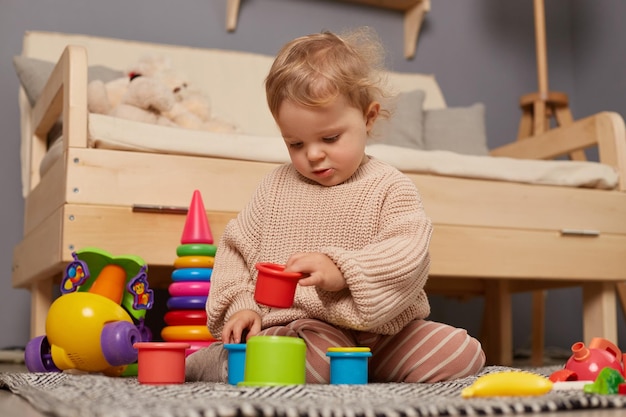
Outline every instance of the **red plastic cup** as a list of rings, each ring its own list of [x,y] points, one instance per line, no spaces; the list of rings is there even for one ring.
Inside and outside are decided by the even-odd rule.
[[[174,384],[181,384],[185,382],[185,364],[186,350],[190,347],[190,343],[174,342],[138,342],[133,345],[138,351],[138,381],[143,384],[159,385]]]
[[[298,280],[303,277],[303,274],[292,272],[284,272],[285,265],[270,263],[257,263],[256,266],[258,273],[254,297],[257,302],[270,307],[281,308],[287,308],[291,307],[293,303]]]

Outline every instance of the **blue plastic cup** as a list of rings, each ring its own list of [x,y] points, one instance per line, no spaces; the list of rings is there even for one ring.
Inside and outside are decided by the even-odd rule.
[[[224,348],[228,350],[228,384],[235,385],[244,380],[245,363],[246,353],[246,344],[242,343],[237,344],[224,344]]]
[[[330,357],[330,384],[367,384],[368,380],[368,360],[372,355],[370,348],[362,347],[332,347],[327,350],[326,356]]]

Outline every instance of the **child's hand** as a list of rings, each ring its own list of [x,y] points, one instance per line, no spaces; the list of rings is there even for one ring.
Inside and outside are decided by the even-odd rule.
[[[229,320],[225,324],[222,333],[222,339],[223,343],[239,343],[244,342],[249,338],[259,333],[261,329],[261,317],[255,311],[249,310],[241,310],[232,315]],[[245,332],[247,332],[245,340],[241,340]]]
[[[306,276],[300,279],[298,283],[303,286],[316,286],[327,291],[338,291],[346,287],[346,282],[341,272],[329,257],[321,253],[315,252],[309,253],[294,253],[288,260],[285,266],[285,271],[302,273]]]

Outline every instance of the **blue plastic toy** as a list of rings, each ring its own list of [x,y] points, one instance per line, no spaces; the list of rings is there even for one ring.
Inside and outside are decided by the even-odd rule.
[[[327,350],[326,356],[330,357],[330,384],[367,384],[368,380],[368,360],[372,355],[370,349],[365,347],[332,347]]]

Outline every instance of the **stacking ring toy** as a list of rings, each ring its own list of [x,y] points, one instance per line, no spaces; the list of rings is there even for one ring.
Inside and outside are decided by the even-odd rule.
[[[213,269],[211,268],[184,268],[182,269],[176,269],[172,272],[171,277],[173,282],[198,281],[210,281]]]
[[[181,296],[207,296],[209,292],[210,288],[210,281],[183,281],[179,282],[175,282],[171,283],[168,287],[168,291],[170,295],[174,297]]]
[[[176,252],[177,256],[181,257],[186,256],[215,256],[217,248],[216,245],[210,244],[201,244],[183,244],[178,246]]]
[[[171,326],[194,325],[206,325],[207,321],[207,315],[205,310],[172,310],[167,312],[164,316],[164,320],[167,325]]]
[[[214,339],[206,325],[185,325],[181,326],[167,326],[162,329],[161,336],[164,340],[169,342],[172,341],[210,341]]]
[[[210,256],[182,256],[176,258],[174,262],[174,268],[212,268],[214,264],[214,257]]]
[[[184,310],[197,309],[204,310],[206,305],[207,300],[208,296],[183,296],[181,297],[170,297],[167,301],[167,308],[171,310]]]

